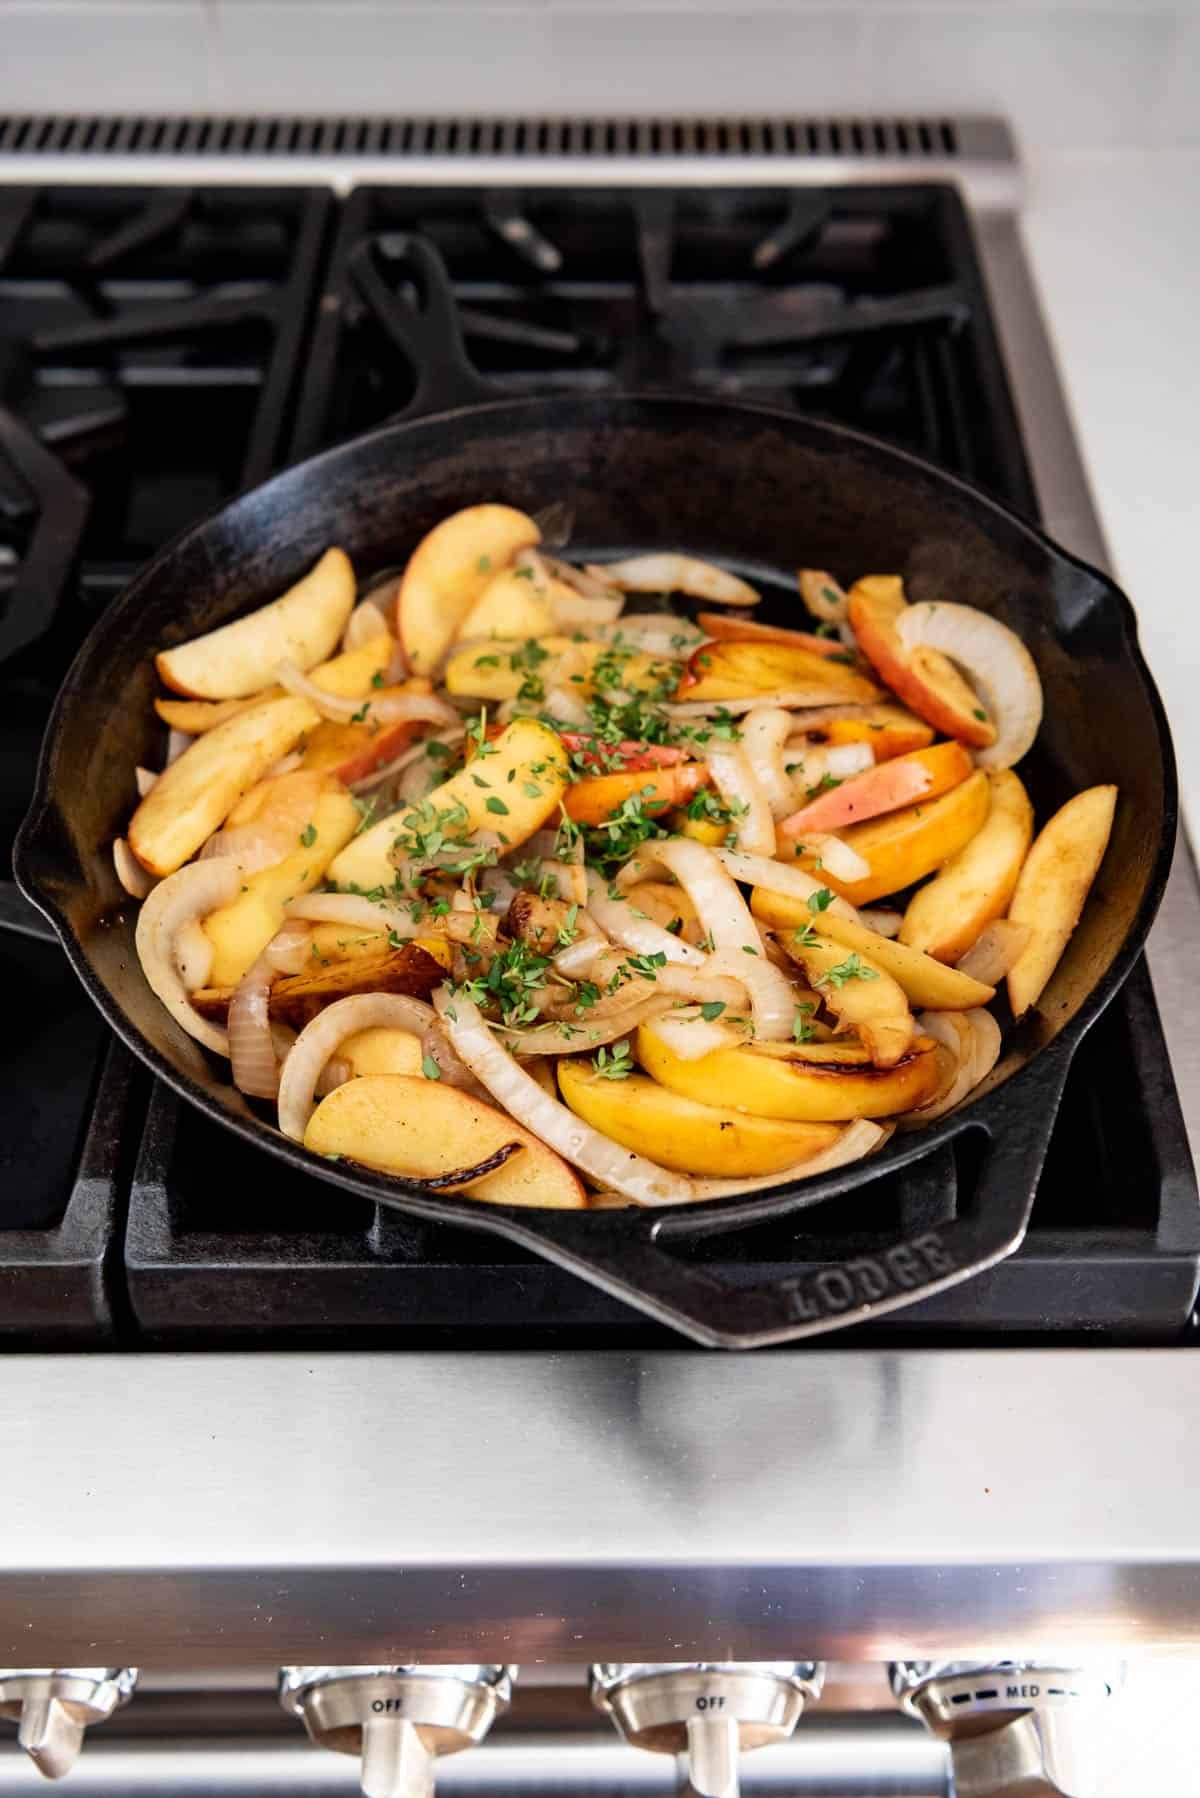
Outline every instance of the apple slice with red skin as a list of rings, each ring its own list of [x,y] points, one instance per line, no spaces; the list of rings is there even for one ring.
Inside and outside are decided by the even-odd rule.
[[[560,738],[566,748],[601,773],[633,771],[675,766],[686,758],[682,747],[645,743],[633,740],[623,740],[614,744],[607,743],[593,734],[579,731],[559,731]]]
[[[833,832],[948,791],[972,774],[971,754],[958,742],[947,742],[882,762],[842,781],[837,786],[816,795],[810,802],[780,822],[778,830],[787,837],[801,837],[807,832]]]
[[[845,658],[849,652],[840,639],[768,624],[751,619],[710,612],[699,612],[696,623],[712,640],[771,642],[796,646],[827,657]]]
[[[903,645],[896,624],[907,605],[900,576],[866,576],[856,582],[849,592],[849,619],[861,651],[894,693],[913,711],[942,733],[979,749],[992,745],[997,732],[976,694],[945,655],[922,644],[910,653]]]

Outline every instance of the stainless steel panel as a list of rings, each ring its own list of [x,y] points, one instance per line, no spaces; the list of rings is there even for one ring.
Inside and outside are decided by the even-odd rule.
[[[851,1659],[1037,1654],[1107,1642],[1200,1642],[1198,1531],[1200,1358],[1180,1351],[809,1354],[721,1359],[694,1354],[530,1356],[413,1355],[6,1359],[0,1409],[5,1525],[0,1547],[0,1660],[85,1661],[99,1642],[113,1660],[165,1669],[274,1665],[289,1660],[389,1663],[426,1660],[755,1659],[804,1654]]]

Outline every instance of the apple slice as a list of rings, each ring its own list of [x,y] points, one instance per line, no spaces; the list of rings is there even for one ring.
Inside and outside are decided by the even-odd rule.
[[[882,697],[879,687],[854,669],[827,655],[791,645],[771,642],[709,641],[699,646],[690,657],[674,696],[677,701],[719,701],[814,687],[826,693],[831,701],[872,702]]]
[[[422,1075],[423,1058],[421,1039],[415,1033],[388,1026],[374,1026],[360,1030],[344,1040],[338,1048],[338,1058],[348,1064],[354,1077],[376,1074]]]
[[[286,901],[319,885],[331,860],[352,837],[359,821],[359,814],[348,793],[331,785],[331,789],[318,795],[311,809],[311,817],[293,839],[294,847],[277,862],[245,877],[240,893],[226,905],[211,913],[201,926],[215,950],[207,982],[216,988],[235,987],[284,923]],[[263,819],[270,820],[270,805],[263,807]]]
[[[347,785],[363,779],[397,755],[412,741],[422,726],[421,721],[405,720],[373,730],[368,722],[341,724],[324,719],[306,738],[301,763],[302,768],[309,771],[330,772]]]
[[[967,1010],[987,1004],[994,996],[994,988],[903,943],[882,937],[875,931],[830,909],[815,914],[805,902],[755,887],[751,900],[752,913],[764,923],[778,929],[799,929],[816,924],[822,934],[867,957],[897,982],[912,1006],[937,1010]]]
[[[356,698],[373,692],[378,677],[388,668],[395,644],[389,632],[379,632],[372,639],[313,668],[308,675],[314,685],[334,696]],[[284,694],[285,688],[275,685],[250,698],[218,701],[155,699],[155,711],[169,727],[191,735],[202,734],[239,713]]]
[[[1006,769],[1021,760],[1036,739],[1043,713],[1043,695],[1037,668],[1024,645],[1012,629],[977,608],[958,604],[926,603],[906,606],[897,619],[897,635],[911,657],[917,653],[941,652],[967,671],[987,713],[995,721],[996,739],[979,753],[979,766]]]
[[[565,747],[596,772],[629,772],[645,769],[674,766],[685,759],[685,751],[680,747],[625,740],[615,743],[608,743],[592,732],[563,730],[559,734]]]
[[[639,798],[646,813],[650,816],[670,807],[684,804],[702,786],[711,783],[708,768],[704,762],[692,761],[670,767],[587,777],[568,786],[564,799],[566,814],[578,823],[594,826],[605,824],[631,798]]]
[[[995,742],[996,731],[982,702],[944,654],[923,644],[910,651],[902,640],[898,624],[908,609],[900,576],[866,576],[855,583],[849,594],[849,618],[859,647],[883,679],[905,704],[940,732],[982,749]]]
[[[931,1097],[939,1073],[934,1043],[928,1038],[916,1038],[907,1054],[890,1069],[874,1067],[865,1048],[843,1044],[752,1044],[718,1049],[688,1060],[674,1052],[655,1022],[640,1025],[637,1036],[637,1057],[645,1071],[663,1087],[704,1104],[743,1111],[759,1117],[831,1122],[891,1116],[908,1111]]]
[[[979,770],[944,795],[847,829],[840,838],[870,865],[870,874],[854,881],[836,878],[826,866],[821,877],[831,889],[857,907],[869,905],[920,880],[956,855],[982,828],[992,803],[987,773]],[[817,858],[809,854],[799,865],[812,872]]]
[[[810,722],[803,735],[789,740],[799,748],[806,742],[819,746],[839,746],[851,743],[866,743],[872,748],[875,762],[879,763],[930,746],[935,737],[931,726],[903,707],[884,704],[854,708],[842,716],[826,716],[819,722]]]
[[[555,612],[545,580],[539,581],[531,563],[523,562],[516,567],[501,569],[491,577],[462,620],[456,635],[465,641],[487,638],[539,638],[554,630]]]
[[[1008,972],[1008,992],[1014,1016],[1020,1016],[1037,1002],[1054,971],[1075,928],[1108,845],[1118,792],[1117,786],[1106,784],[1087,789],[1073,797],[1052,817],[1035,839],[1019,875],[1009,910],[1010,920],[1028,926],[1032,933],[1028,945]]]
[[[705,611],[697,613],[697,623],[710,640],[771,642],[795,646],[827,657],[846,658],[846,646],[836,637],[823,637],[813,633],[765,624],[753,619]]]
[[[330,656],[338,644],[355,601],[354,573],[348,557],[340,548],[330,548],[307,574],[280,598],[216,630],[156,656],[156,669],[165,685],[191,698],[230,699],[256,694],[273,683],[278,663],[289,659],[305,672]]]
[[[922,799],[933,799],[966,779],[972,772],[972,758],[959,742],[948,742],[891,759],[845,779],[831,789],[819,793],[804,806],[781,821],[778,828],[785,837],[800,838],[806,833],[840,831],[851,825],[893,811]]]
[[[981,829],[909,902],[900,930],[900,940],[943,962],[956,963],[989,923],[1005,915],[1033,834],[1033,809],[1021,780],[1010,770],[997,770],[988,775],[992,806]],[[938,1001],[922,1001],[932,1009],[947,1009]]]
[[[493,1106],[447,1083],[397,1074],[373,1074],[350,1080],[327,1096],[315,1109],[305,1130],[304,1145],[321,1156],[335,1155],[401,1178],[429,1179],[469,1164],[477,1165],[506,1144],[519,1143],[519,1152],[494,1171],[453,1189],[486,1203],[561,1209],[584,1209],[587,1200],[581,1182],[567,1163],[527,1130]]]
[[[873,955],[869,957],[850,950],[832,937],[811,928],[782,934],[780,940],[787,953],[802,966],[810,982],[837,1017],[841,1028],[854,1030],[869,1052],[874,1065],[893,1068],[909,1051],[916,1031],[905,992]]]
[[[413,672],[432,675],[495,574],[508,565],[519,550],[538,544],[541,533],[532,517],[503,504],[480,504],[460,511],[443,520],[422,539],[409,560],[399,586],[396,604],[396,630]]]
[[[838,1139],[838,1128],[826,1123],[754,1116],[725,1104],[709,1105],[675,1092],[642,1074],[631,1074],[614,1081],[596,1070],[588,1057],[560,1058],[557,1071],[562,1098],[571,1111],[623,1147],[653,1160],[657,1165],[688,1174],[734,1177],[782,1172],[829,1149]]]
[[[165,876],[184,864],[225,819],[240,797],[320,721],[318,712],[308,700],[286,696],[240,714],[198,738],[160,776],[134,813],[126,836],[131,849],[143,866],[156,875]]]
[[[568,760],[557,733],[536,719],[520,718],[505,728],[493,744],[421,801],[423,817],[449,813],[457,820],[451,829],[454,836],[484,829],[494,831],[506,848],[519,845],[556,814],[568,780]],[[414,815],[412,807],[403,807],[358,836],[335,858],[328,875],[341,886],[371,891],[378,886],[390,887],[397,872],[391,856],[398,840],[409,829]]]

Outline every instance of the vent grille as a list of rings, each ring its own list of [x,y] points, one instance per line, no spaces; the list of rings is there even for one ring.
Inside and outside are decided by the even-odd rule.
[[[963,156],[964,122],[945,118],[563,119],[393,119],[376,117],[288,118],[28,115],[0,117],[0,155],[185,158],[265,157],[530,158],[614,159],[623,158],[752,158],[943,159]]]

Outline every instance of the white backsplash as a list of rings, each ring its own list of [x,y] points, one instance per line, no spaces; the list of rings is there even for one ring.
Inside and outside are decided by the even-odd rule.
[[[1161,5],[1077,0],[924,0],[825,0],[459,0],[49,0],[0,0],[0,110],[295,113],[355,111],[414,114],[839,113],[988,110],[1008,114],[1026,145],[1123,147],[1200,144],[1200,0]]]

